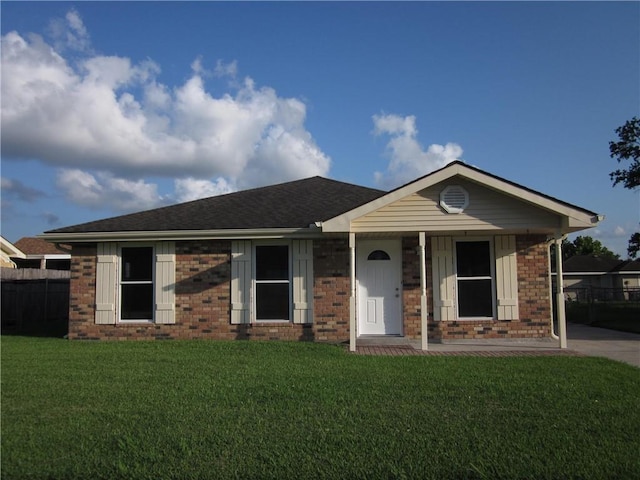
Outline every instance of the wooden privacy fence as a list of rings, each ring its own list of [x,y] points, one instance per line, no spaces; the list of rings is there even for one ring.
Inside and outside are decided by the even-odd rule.
[[[3,334],[15,334],[53,336],[65,336],[68,332],[69,295],[70,291],[69,271],[22,269],[2,269],[1,273],[1,325]]]

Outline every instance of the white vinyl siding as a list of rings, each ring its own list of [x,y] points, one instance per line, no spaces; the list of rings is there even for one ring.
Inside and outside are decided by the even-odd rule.
[[[381,232],[413,231],[446,232],[462,231],[525,230],[530,231],[556,229],[560,227],[560,217],[545,210],[527,203],[519,199],[459,178],[453,178],[450,183],[436,185],[408,196],[352,221],[351,231],[357,233],[372,231]],[[454,184],[463,187],[468,193],[468,203],[463,212],[454,214],[448,213],[440,206],[440,195],[446,186]]]

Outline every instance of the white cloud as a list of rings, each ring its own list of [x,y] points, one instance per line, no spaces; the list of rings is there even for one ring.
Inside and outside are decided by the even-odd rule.
[[[237,60],[235,60],[229,63],[225,63],[221,60],[217,60],[215,69],[213,74],[218,77],[223,77],[227,76],[233,78],[235,78],[238,72]]]
[[[613,235],[616,236],[626,236],[627,234],[626,230],[621,226],[617,225],[614,229]]]
[[[50,22],[48,32],[52,38],[56,49],[60,51],[69,49],[81,52],[90,51],[90,37],[77,10],[73,9],[66,14],[64,19],[55,18]]]
[[[81,187],[81,193],[67,192],[74,201],[85,202],[97,197],[110,203],[117,202],[100,195],[100,187],[105,188],[117,178],[174,177],[208,181],[213,178],[221,179],[228,184],[244,188],[309,176],[328,174],[331,160],[317,145],[305,127],[306,105],[298,99],[279,97],[273,88],[258,87],[250,77],[238,82],[225,94],[216,97],[206,90],[204,77],[208,75],[199,56],[193,61],[191,77],[183,84],[172,87],[159,82],[160,66],[149,60],[135,64],[129,58],[92,54],[89,35],[77,11],[71,10],[65,20],[54,21],[50,29],[55,40],[51,46],[38,35],[23,36],[15,31],[2,36],[2,156],[7,159],[37,159],[53,166],[67,169],[59,183],[63,187],[72,176]],[[218,60],[213,75],[235,78],[238,70],[236,60],[226,64]],[[65,50],[71,48],[85,55],[81,58],[65,58]],[[90,174],[83,178],[82,171],[102,171],[101,177]],[[184,192],[175,196],[186,198]]]
[[[179,179],[175,180],[175,194],[177,202],[185,202],[199,199],[233,192],[237,189],[223,178],[221,177],[213,181],[191,178]]]
[[[461,157],[463,150],[460,146],[454,143],[447,143],[446,145],[432,144],[425,150],[417,139],[418,131],[416,127],[416,120],[415,116],[402,117],[397,115],[373,115],[374,128],[373,134],[377,136],[386,135],[390,137],[386,147],[390,159],[386,172],[375,172],[375,180],[378,185],[384,188],[394,188],[436,170]]]
[[[125,212],[149,209],[161,205],[164,201],[157,191],[157,185],[147,183],[142,180],[130,180],[116,177],[108,172],[99,172],[95,175],[78,169],[59,169],[56,182],[59,188],[64,192],[68,199],[80,205],[92,208],[102,208],[108,205],[114,208]]]

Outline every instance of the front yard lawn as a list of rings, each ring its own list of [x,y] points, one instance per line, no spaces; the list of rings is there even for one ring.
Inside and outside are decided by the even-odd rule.
[[[538,478],[640,478],[640,369],[604,359],[576,357],[366,357],[350,355],[342,347],[307,343],[216,342],[210,341],[89,343],[50,339],[2,337],[2,479],[121,479],[378,478]]]

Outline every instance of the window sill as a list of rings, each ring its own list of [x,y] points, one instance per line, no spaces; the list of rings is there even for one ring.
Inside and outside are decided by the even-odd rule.
[[[453,320],[445,320],[442,322],[473,322],[492,321],[496,321],[498,320],[494,317],[469,317],[465,318],[457,318]]]

